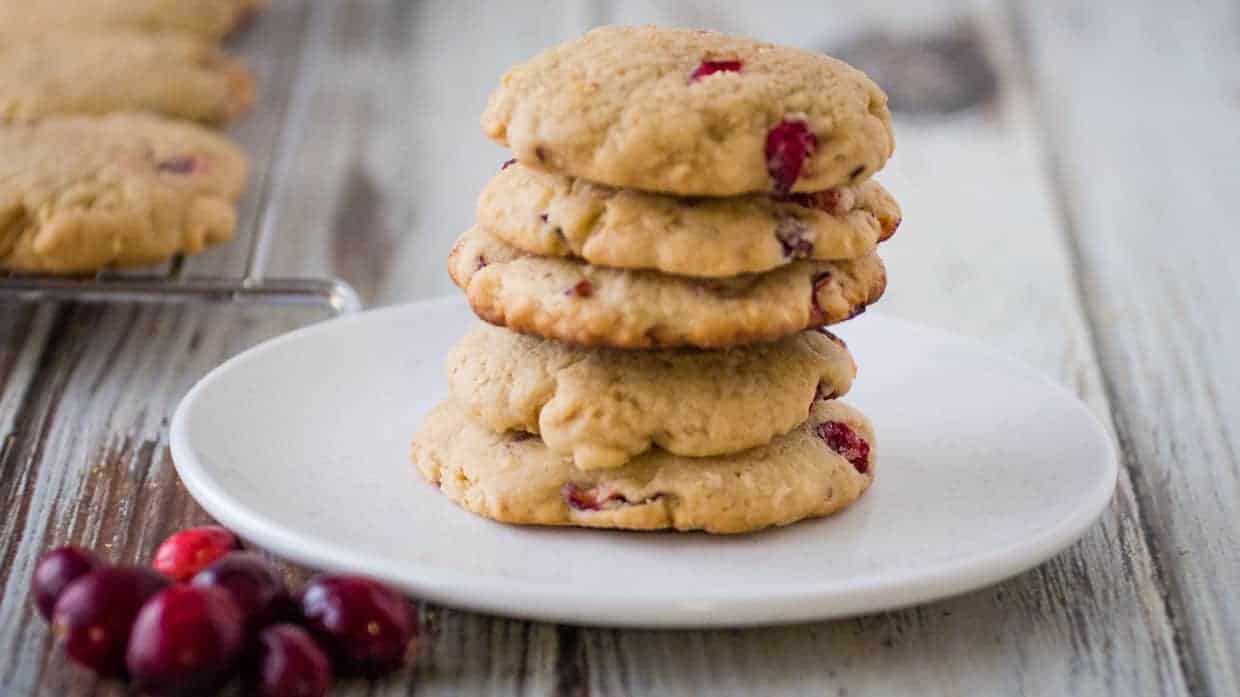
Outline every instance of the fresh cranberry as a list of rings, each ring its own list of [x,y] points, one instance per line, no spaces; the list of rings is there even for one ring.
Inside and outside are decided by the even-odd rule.
[[[803,222],[791,216],[780,219],[777,225],[775,234],[781,246],[785,258],[807,258],[812,255],[814,246],[813,242],[809,237],[809,230]]]
[[[214,694],[234,675],[245,637],[242,613],[227,592],[219,588],[185,585],[175,585],[154,596],[143,606],[136,619],[126,655],[126,666],[140,690],[155,697],[180,697]]]
[[[801,120],[785,120],[768,133],[765,146],[767,166],[777,192],[783,194],[790,192],[800,176],[805,163],[813,154],[817,146],[817,138],[809,129],[807,124]]]
[[[245,694],[255,697],[323,697],[334,679],[328,657],[305,629],[291,624],[278,624],[267,628],[259,635],[255,650],[245,666]]]
[[[32,589],[33,599],[39,613],[46,620],[51,620],[55,604],[62,592],[76,579],[102,566],[102,562],[92,553],[76,547],[62,547],[49,552],[42,556],[36,566],[32,579]]]
[[[501,166],[501,171],[504,170],[513,165],[518,161],[514,158],[513,158],[504,162]]]
[[[158,547],[152,565],[157,570],[174,580],[180,582],[187,581],[197,573],[226,554],[238,548],[238,540],[231,532],[220,526],[204,526],[181,531],[170,536]]]
[[[582,280],[564,291],[564,294],[570,297],[592,297],[594,289],[592,283],[588,280]]]
[[[333,658],[336,669],[343,674],[377,677],[397,669],[401,664],[416,630],[415,621],[408,603],[402,595],[378,582],[361,577],[325,575],[312,580],[304,590],[301,607],[306,626]]]
[[[193,156],[179,156],[160,161],[157,165],[157,171],[181,175],[190,174],[196,169],[197,161]]]
[[[718,72],[739,72],[742,67],[742,62],[738,60],[727,60],[717,61],[705,60],[699,64],[690,77],[690,82],[696,82],[700,79]]]
[[[857,435],[855,431],[845,423],[836,421],[828,421],[818,425],[817,430],[819,437],[823,439],[829,448],[847,459],[861,474],[865,474],[869,468],[868,458],[870,450],[869,443]]]
[[[576,510],[589,511],[603,510],[612,502],[626,503],[625,497],[618,491],[611,487],[599,486],[588,488],[583,488],[569,482],[562,487],[561,494],[568,505]]]
[[[228,592],[241,612],[249,635],[256,635],[263,627],[292,617],[295,612],[292,600],[283,581],[262,557],[252,552],[233,552],[221,558],[193,577],[191,585],[220,588]]]
[[[70,659],[106,677],[124,676],[125,672],[125,651],[136,618],[145,601],[168,585],[166,578],[144,567],[102,567],[81,576],[67,586],[56,603],[52,616],[53,631],[64,643],[64,650]]]

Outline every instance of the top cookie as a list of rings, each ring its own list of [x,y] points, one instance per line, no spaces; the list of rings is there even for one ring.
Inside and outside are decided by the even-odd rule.
[[[0,229],[0,268],[18,271],[62,273],[93,271],[110,264],[131,265],[155,263],[179,252],[195,252],[231,238],[236,224],[233,202],[239,197],[246,177],[246,157],[223,136],[193,124],[138,114],[118,114],[104,117],[55,118],[25,126],[0,126]]]
[[[189,35],[151,35],[128,31],[99,34],[68,31],[0,41],[0,122],[26,122],[57,115],[100,114],[121,111],[148,111],[215,124],[229,120],[250,106],[255,92],[253,77],[243,63],[226,55],[211,42]]]
[[[614,186],[691,196],[728,196],[759,192],[820,191],[862,181],[883,167],[894,146],[885,94],[859,70],[822,54],[709,32],[649,27],[602,27],[573,41],[550,49],[505,74],[482,116],[482,127],[490,138],[511,148],[522,163]]]
[[[127,29],[151,33],[174,32],[186,33],[214,39],[224,36],[253,12],[264,4],[267,0],[0,0],[0,35],[29,37],[53,29],[71,28],[88,30],[101,29]]]

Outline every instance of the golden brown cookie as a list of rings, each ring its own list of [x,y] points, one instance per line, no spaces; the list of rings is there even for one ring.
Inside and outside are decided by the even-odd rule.
[[[91,272],[109,265],[125,266],[157,263],[179,252],[194,253],[231,238],[236,224],[234,206],[246,180],[245,156],[225,137],[197,125],[138,114],[119,114],[102,117],[54,118],[31,125],[0,127],[0,240],[0,268],[13,271],[60,273]]]
[[[20,39],[0,39],[0,123],[27,122],[58,115],[97,114],[125,111],[147,111],[209,123],[223,123],[242,113],[253,103],[255,90],[253,77],[243,63],[224,54],[208,41],[188,35],[150,35],[125,31],[95,35],[78,32],[57,32]]]
[[[761,192],[818,191],[859,183],[881,169],[894,148],[886,96],[864,73],[824,54],[705,31],[651,27],[603,27],[544,52],[508,71],[492,94],[481,122],[487,136],[512,149],[523,164],[613,186],[690,196],[728,196]]]
[[[735,454],[693,459],[654,449],[618,468],[585,472],[573,467],[570,460],[548,449],[539,438],[519,433],[497,434],[474,422],[463,408],[450,401],[439,406],[426,418],[412,445],[413,460],[422,475],[462,508],[504,523],[635,529],[703,530],[713,533],[742,533],[835,513],[857,500],[873,482],[875,461],[873,429],[864,415],[838,400],[820,400],[814,404],[806,423],[766,445]]]
[[[107,30],[130,30],[151,33],[187,33],[215,40],[225,35],[266,4],[266,0],[0,0],[0,36],[30,37],[55,29],[78,29],[96,32]]]
[[[802,332],[781,340],[714,351],[686,350],[635,351],[616,349],[589,349],[529,336],[480,322],[453,347],[446,364],[453,399],[481,423],[495,432],[518,430],[539,434],[549,449],[571,458],[579,469],[615,468],[655,446],[678,455],[697,457],[736,452],[762,445],[802,424],[814,399],[845,395],[851,386],[857,367],[843,342],[824,330]]]
[[[833,260],[859,258],[874,252],[877,243],[893,235],[902,215],[893,197],[874,180],[813,194],[795,194],[785,197],[756,194],[724,198],[684,198],[602,186],[583,180],[511,164],[498,173],[478,199],[478,223],[501,240],[535,255],[577,257],[596,265],[630,269],[651,269],[673,274],[707,277],[721,277],[769,271],[799,259]]]
[[[719,279],[706,279],[597,267],[572,259],[530,256],[476,227],[461,235],[449,257],[449,272],[455,283],[464,290],[475,313],[486,321],[526,333],[582,345],[639,348],[692,346],[710,348],[773,340],[810,328],[835,323],[857,315],[882,295],[886,282],[884,265],[875,254],[854,260],[828,261],[800,260],[770,272]]]

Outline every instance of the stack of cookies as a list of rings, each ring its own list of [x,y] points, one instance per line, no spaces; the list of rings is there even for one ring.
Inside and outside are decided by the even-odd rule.
[[[869,177],[881,168],[894,148],[885,96],[863,73],[824,55],[701,31],[607,26],[547,51],[506,73],[482,117],[486,134],[515,152],[480,196],[476,225],[460,237],[449,258],[449,272],[483,323],[469,332],[452,351],[447,368],[452,397],[432,411],[415,438],[412,457],[423,475],[456,503],[483,516],[511,523],[738,533],[830,514],[855,501],[874,481],[874,431],[864,415],[838,400],[851,386],[857,368],[845,344],[822,327],[855,316],[883,294],[886,272],[874,250],[897,229],[901,212],[892,197]]]
[[[63,274],[91,273],[108,267],[155,264],[181,253],[196,253],[232,238],[236,225],[235,205],[245,185],[247,165],[244,154],[224,136],[207,127],[224,125],[248,109],[255,100],[255,79],[243,63],[220,49],[215,42],[263,5],[257,0],[0,0],[0,154],[0,271]]]

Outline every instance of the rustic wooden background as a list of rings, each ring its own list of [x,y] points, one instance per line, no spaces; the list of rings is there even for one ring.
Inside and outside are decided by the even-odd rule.
[[[1037,569],[992,588],[932,605],[845,621],[743,631],[653,632],[588,629],[515,621],[425,607],[426,634],[414,663],[391,681],[341,685],[339,695],[898,695],[1240,695],[1240,550],[1236,534],[1240,513],[1240,321],[1240,246],[1240,5],[1223,0],[1173,4],[1150,0],[795,2],[732,3],[683,0],[487,3],[456,0],[279,0],[234,42],[264,78],[261,108],[234,132],[255,153],[256,174],[243,216],[247,230],[271,230],[273,272],[341,275],[376,305],[452,292],[442,267],[451,239],[470,222],[475,194],[506,155],[481,137],[476,124],[488,90],[505,66],[602,22],[698,25],[841,53],[871,71],[890,92],[897,110],[897,155],[880,177],[901,200],[907,221],[886,251],[892,284],[880,310],[972,335],[1022,358],[1073,388],[1116,433],[1124,463],[1113,505],[1080,543]],[[0,695],[123,695],[66,663],[28,603],[27,578],[40,551],[69,542],[97,547],[119,561],[146,561],[157,542],[177,528],[208,520],[175,479],[167,446],[167,422],[182,393],[212,366],[255,343],[323,316],[283,307],[67,305],[4,306],[0,332]],[[190,261],[191,271],[210,272],[244,259],[244,243]]]

